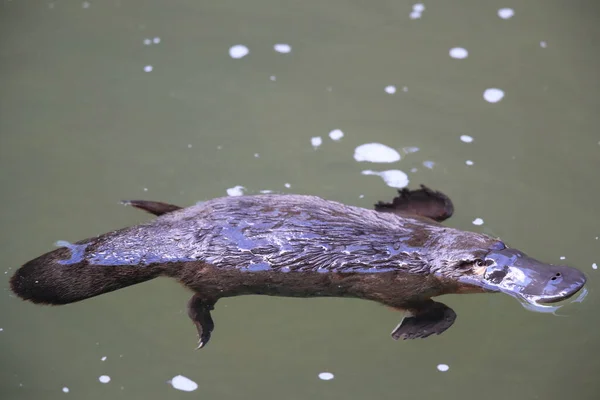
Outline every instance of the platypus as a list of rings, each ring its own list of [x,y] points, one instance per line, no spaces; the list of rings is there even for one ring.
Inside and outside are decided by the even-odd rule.
[[[450,199],[442,193],[422,185],[416,190],[401,189],[391,203],[378,202],[372,209],[351,206],[309,195],[267,194],[217,198],[185,208],[161,202],[134,200],[125,203],[158,216],[149,222],[125,228],[74,243],[58,242],[61,247],[32,260],[20,267],[11,278],[11,290],[23,299],[36,303],[58,305],[76,302],[162,276],[174,278],[194,292],[187,306],[188,314],[197,328],[200,348],[206,345],[214,328],[211,312],[219,298],[251,294],[298,297],[344,297],[371,300],[404,312],[404,317],[390,335],[395,339],[414,339],[442,333],[454,323],[456,315],[453,309],[431,298],[446,294],[503,292],[533,304],[556,302],[571,297],[585,285],[586,276],[573,267],[544,264],[488,235],[444,227],[441,223],[452,215],[454,207]]]

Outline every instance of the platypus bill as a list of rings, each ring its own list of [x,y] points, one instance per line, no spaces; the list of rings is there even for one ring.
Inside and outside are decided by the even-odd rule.
[[[583,273],[571,267],[544,264],[490,236],[445,227],[439,223],[453,215],[453,205],[449,198],[422,185],[418,190],[401,190],[391,203],[377,203],[374,210],[350,206],[312,196],[274,194],[218,198],[186,208],[152,201],[130,201],[125,203],[159,216],[150,222],[115,231],[75,243],[59,242],[61,247],[30,261],[17,270],[11,280],[11,289],[20,297],[31,302],[56,305],[72,303],[162,276],[174,278],[194,292],[188,304],[188,314],[198,329],[199,349],[208,343],[214,328],[211,312],[219,298],[250,294],[299,297],[351,297],[375,301],[405,312],[405,316],[391,334],[394,339],[423,338],[443,332],[453,324],[456,316],[452,309],[430,298],[455,293],[503,292],[533,304],[556,302],[571,297],[584,286],[586,279]]]

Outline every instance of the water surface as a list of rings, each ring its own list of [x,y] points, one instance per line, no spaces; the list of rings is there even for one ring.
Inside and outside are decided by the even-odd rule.
[[[134,1],[4,1],[0,7],[0,249],[4,258],[0,311],[1,397],[6,399],[65,398],[163,399],[195,396],[210,399],[398,399],[507,399],[596,399],[598,394],[598,272],[591,265],[600,263],[599,195],[600,145],[598,105],[600,58],[596,4],[583,1],[491,1],[427,2],[423,11],[414,14],[412,2],[360,1],[297,2],[293,1],[148,2]],[[421,341],[395,342],[388,335],[402,316],[377,304],[349,299],[283,299],[252,296],[220,300],[213,315],[217,326],[209,347],[194,352],[196,336],[183,308],[190,294],[173,281],[158,280],[64,307],[38,307],[18,300],[8,292],[8,278],[19,265],[53,248],[56,240],[74,241],[149,219],[146,214],[118,205],[120,199],[141,198],[186,205],[219,196],[268,190],[310,194],[365,207],[394,196],[394,187],[408,184],[414,188],[421,182],[450,194],[457,210],[449,226],[489,233],[537,258],[578,267],[587,273],[589,294],[582,303],[565,305],[557,316],[526,311],[511,297],[499,295],[447,296],[442,300],[458,312],[457,322],[446,334]],[[176,390],[167,382],[180,374],[199,385],[191,394]],[[356,148],[373,142],[385,145],[386,151],[359,156],[373,161],[355,161]],[[231,46],[245,45],[249,53],[238,59],[230,55]],[[508,7],[515,12],[509,19],[500,18],[497,10]],[[325,371],[335,376],[329,382],[318,378]]]

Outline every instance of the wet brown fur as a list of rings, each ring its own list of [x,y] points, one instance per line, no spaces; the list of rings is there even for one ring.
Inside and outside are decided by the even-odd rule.
[[[439,334],[453,324],[455,313],[444,305],[431,301],[431,297],[452,293],[467,293],[483,291],[468,285],[461,285],[451,278],[445,279],[423,271],[420,263],[404,270],[400,268],[389,272],[367,273],[332,269],[325,273],[303,268],[287,273],[280,270],[258,271],[251,272],[228,266],[231,259],[223,258],[219,266],[203,261],[182,261],[151,263],[144,265],[106,265],[90,264],[88,258],[65,264],[73,250],[63,247],[42,255],[19,268],[11,279],[11,290],[20,297],[33,303],[58,305],[72,303],[143,282],[161,276],[174,278],[195,293],[188,305],[188,313],[199,330],[200,348],[206,344],[214,326],[210,313],[219,298],[250,294],[298,297],[351,297],[375,301],[397,309],[410,311],[416,316],[408,318],[392,333],[394,338],[426,337],[435,333]],[[410,192],[402,191],[392,204],[380,203],[375,207],[402,216],[411,210],[410,221],[425,226],[439,225],[431,219],[443,220],[452,214],[453,206],[447,197],[424,187],[411,199]],[[125,203],[159,216],[164,225],[176,227],[180,218],[207,218],[210,208],[201,208],[197,213],[170,204],[137,200]],[[104,245],[117,238],[133,235],[137,228],[131,227],[74,244],[84,245],[86,254],[101,253]],[[416,247],[431,245],[431,232],[414,230],[406,241],[408,245]],[[277,210],[273,205],[264,205],[259,215],[283,210],[292,218],[301,212],[282,204]],[[333,207],[329,217],[342,222],[347,214],[361,211],[340,206],[339,210]],[[442,234],[446,231],[442,226],[433,228]],[[446,268],[446,263],[438,263],[436,268]],[[170,214],[183,213],[171,219]],[[260,255],[261,248],[256,248],[256,255]],[[245,200],[241,199],[239,205],[243,206]],[[436,199],[436,193],[443,197]],[[355,231],[356,235],[366,234]],[[481,236],[483,242],[489,240]],[[466,247],[462,252],[468,254]],[[380,223],[387,224],[382,218]]]

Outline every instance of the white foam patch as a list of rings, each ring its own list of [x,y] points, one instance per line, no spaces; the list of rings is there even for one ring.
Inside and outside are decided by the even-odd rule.
[[[87,1],[84,1],[82,4],[82,8],[86,9],[90,7],[91,5],[91,3]]]
[[[503,99],[504,95],[504,91],[500,89],[496,88],[489,88],[484,91],[484,92],[483,96],[485,100],[491,103],[496,103]]]
[[[598,265],[595,263],[592,264],[592,269],[594,269],[594,270],[598,269]]]
[[[466,165],[470,166],[474,165],[474,162],[471,160],[466,160],[465,163]]]
[[[472,137],[468,135],[461,135],[460,138],[461,141],[466,143],[470,143],[473,142],[473,137]]]
[[[413,20],[417,19],[420,19],[422,15],[422,13],[417,11],[412,11],[409,16],[411,20],[412,18]]]
[[[151,65],[146,65],[146,67],[145,65],[143,69],[144,71],[145,72],[149,72],[153,71],[153,66]]]
[[[290,183],[286,183],[283,185],[287,188],[291,188],[291,184]]]
[[[341,139],[344,135],[343,131],[340,130],[340,129],[336,129],[329,132],[329,136],[332,140],[337,141]]]
[[[445,372],[449,370],[449,366],[446,364],[438,364],[437,367],[438,370],[442,372]]]
[[[276,52],[283,53],[290,53],[291,51],[291,46],[288,44],[276,44],[274,45],[274,49]]]
[[[276,81],[276,76],[273,75],[268,78],[272,81]]]
[[[425,9],[425,5],[422,3],[417,3],[413,5],[412,10],[418,12],[423,12]]]
[[[500,18],[504,19],[508,19],[514,16],[515,13],[513,9],[511,8],[500,8],[497,13]]]
[[[384,88],[385,92],[389,94],[393,94],[396,93],[396,87],[393,85],[389,85]]]
[[[150,45],[152,44],[152,40],[148,38],[147,38],[143,40],[143,44],[146,45]]]
[[[429,169],[433,169],[435,166],[435,162],[431,161],[425,161],[423,162],[423,166],[424,166]]]
[[[64,393],[69,393],[69,391],[70,391],[68,387],[63,387],[62,390]]]
[[[359,162],[390,163],[398,161],[402,158],[400,155],[395,149],[380,143],[366,143],[368,144],[359,145],[354,152],[354,159]]]
[[[476,218],[471,222],[475,225],[482,225],[484,222],[484,220],[480,218]]]
[[[160,37],[154,37],[152,40],[154,44],[159,44],[161,41]]]
[[[104,356],[101,358],[101,361],[105,361],[107,358],[108,357]]]
[[[102,383],[109,383],[111,380],[110,376],[106,375],[102,375],[97,379]]]
[[[560,256],[560,260],[564,260],[567,258],[564,256]]]
[[[227,191],[228,196],[241,196],[243,195],[246,188],[242,186],[234,186],[236,187],[228,188]]]
[[[398,170],[375,171],[371,170],[363,170],[361,173],[364,175],[376,175],[381,177],[388,186],[395,188],[403,188],[408,186],[409,180],[407,174],[402,171]]]
[[[189,392],[194,391],[198,388],[198,384],[190,379],[186,377],[181,375],[177,375],[167,382],[172,385],[172,387],[178,390]]]
[[[544,41],[540,41],[540,47],[545,48],[547,47],[547,43]]]
[[[232,58],[237,59],[239,59],[245,57],[249,52],[249,48],[243,45],[235,45],[229,48],[229,54]]]
[[[330,380],[334,379],[334,374],[333,374],[329,372],[322,372],[318,374],[319,379],[324,380]]]
[[[254,157],[256,158],[260,158],[260,154],[258,153],[254,153]]]
[[[408,154],[418,152],[420,149],[417,147],[404,147],[403,150],[405,154]]]
[[[320,137],[312,137],[311,139],[311,143],[312,145],[315,149],[320,146],[321,146],[322,142],[322,138]]]
[[[468,51],[464,48],[460,47],[457,47],[450,49],[449,53],[450,57],[457,59],[464,59],[468,57]]]

